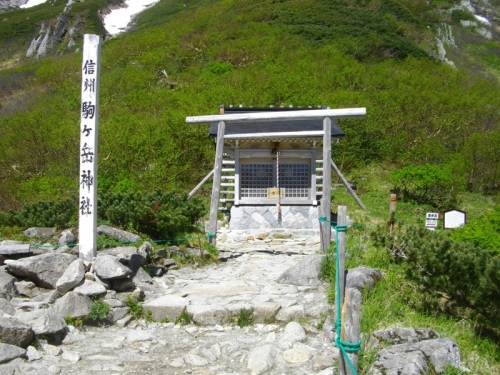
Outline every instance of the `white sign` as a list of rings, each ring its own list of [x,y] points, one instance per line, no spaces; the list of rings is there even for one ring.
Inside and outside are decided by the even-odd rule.
[[[80,147],[79,154],[80,160],[79,189],[79,250],[80,258],[87,261],[92,261],[97,254],[97,168],[98,146],[98,123],[99,89],[100,57],[101,41],[99,35],[84,34],[82,73],[81,102],[80,114],[81,118],[80,129]]]
[[[440,217],[439,213],[428,212],[426,215],[426,227],[429,228],[436,228],[438,225],[438,220]]]
[[[457,228],[466,224],[466,213],[462,211],[458,210],[452,210],[444,213],[444,228],[447,229]]]

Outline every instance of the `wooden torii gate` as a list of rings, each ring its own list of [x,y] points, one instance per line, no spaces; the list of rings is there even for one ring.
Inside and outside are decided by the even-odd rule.
[[[218,126],[216,145],[215,165],[213,172],[213,181],[208,230],[209,239],[210,243],[215,244],[216,238],[218,209],[220,194],[220,190],[225,132],[225,128],[226,124],[237,123],[247,123],[251,126],[252,123],[260,123],[270,121],[285,120],[290,122],[304,120],[314,120],[323,119],[323,130],[319,135],[323,134],[323,164],[325,167],[323,171],[323,193],[321,205],[322,216],[330,219],[331,205],[331,168],[326,167],[331,165],[334,166],[331,155],[331,128],[332,122],[336,122],[338,118],[343,118],[364,117],[366,114],[366,108],[349,108],[345,109],[329,109],[307,110],[287,111],[265,112],[241,113],[218,115],[194,116],[186,117],[186,123],[191,124],[203,124],[217,122]],[[322,231],[322,247],[324,253],[331,242],[331,231]],[[268,136],[273,134],[265,133]]]

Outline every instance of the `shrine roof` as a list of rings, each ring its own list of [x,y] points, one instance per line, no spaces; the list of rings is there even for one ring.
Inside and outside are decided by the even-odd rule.
[[[264,137],[268,134],[280,134],[284,136],[288,134],[293,134],[302,138],[321,138],[323,129],[323,119],[307,119],[303,120],[281,120],[260,122],[256,119],[255,123],[244,122],[240,123],[236,122],[226,123],[225,130],[225,135],[235,139],[240,135],[247,139],[255,133],[255,138]],[[230,107],[226,108],[221,108],[221,114],[237,114],[263,112],[292,111],[299,111],[318,109],[313,107],[304,108],[298,107],[289,108],[281,107],[266,107],[262,108],[246,107]],[[331,131],[332,138],[344,137],[345,134],[336,123],[332,120]],[[212,122],[210,125],[209,135],[213,137],[217,137],[218,126],[218,122]],[[319,109],[326,109],[326,107],[319,107]]]

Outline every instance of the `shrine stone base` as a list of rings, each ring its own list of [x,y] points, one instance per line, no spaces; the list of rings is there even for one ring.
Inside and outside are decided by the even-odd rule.
[[[281,206],[281,223],[278,219],[277,207],[274,205],[272,206],[233,206],[230,211],[229,230],[256,230],[287,229],[299,232],[304,230],[304,233],[313,234],[319,233],[318,207],[310,206]]]

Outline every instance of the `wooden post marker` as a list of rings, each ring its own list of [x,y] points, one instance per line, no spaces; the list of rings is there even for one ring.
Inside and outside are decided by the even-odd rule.
[[[91,261],[97,254],[97,174],[98,142],[98,119],[99,97],[100,55],[101,43],[99,35],[85,34],[84,37],[82,71],[81,103],[80,112],[81,117],[80,130],[80,148],[79,152],[80,160],[79,191],[79,255],[82,260]]]
[[[397,196],[396,194],[390,194],[390,210],[389,214],[390,214],[389,218],[390,234],[391,235],[393,234],[394,230],[394,216],[396,212],[396,208]]]
[[[331,241],[331,228],[330,224],[331,216],[331,169],[329,166],[331,159],[331,129],[332,119],[326,116],[323,120],[323,133],[324,131],[323,140],[323,194],[321,204],[321,209],[322,215],[326,220],[327,225],[320,225],[322,250],[323,254],[326,254]],[[336,122],[338,120],[334,119],[332,120]]]
[[[222,170],[223,154],[224,145],[225,125],[225,121],[219,121],[218,126],[216,149],[214,172],[211,201],[209,221],[208,232],[209,242],[215,245],[216,240],[217,224],[218,208],[220,196],[220,191]]]

